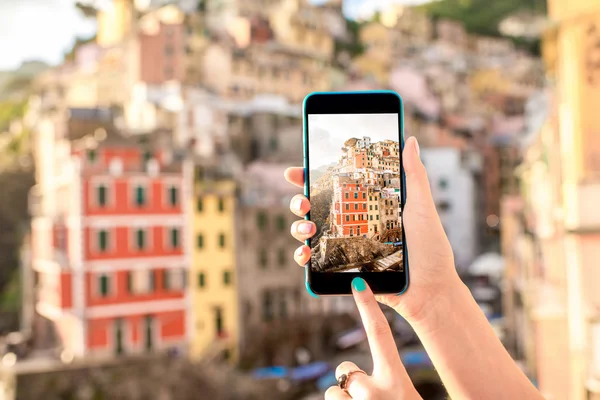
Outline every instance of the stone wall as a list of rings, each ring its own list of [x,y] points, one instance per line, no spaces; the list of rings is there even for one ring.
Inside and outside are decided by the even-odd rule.
[[[395,251],[393,247],[361,236],[362,237],[328,238],[321,238],[320,245],[321,252],[320,265],[327,268],[327,261],[337,266],[352,264],[387,256]]]

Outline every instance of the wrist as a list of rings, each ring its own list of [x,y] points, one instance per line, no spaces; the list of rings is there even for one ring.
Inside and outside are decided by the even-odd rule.
[[[457,308],[464,307],[465,300],[469,298],[470,294],[469,290],[458,276],[456,274],[443,285],[434,290],[428,291],[430,294],[422,301],[419,309],[416,309],[405,318],[418,333],[431,333],[440,330],[450,317],[456,312]]]

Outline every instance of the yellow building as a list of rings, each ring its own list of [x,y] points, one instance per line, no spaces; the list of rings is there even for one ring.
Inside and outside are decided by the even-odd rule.
[[[544,35],[543,52],[550,82],[554,82],[555,103],[548,121],[536,139],[529,144],[520,173],[523,184],[523,238],[512,248],[505,248],[510,274],[507,278],[524,310],[519,325],[530,325],[529,337],[524,340],[524,355],[538,382],[540,390],[546,398],[575,400],[600,399],[600,301],[598,260],[600,256],[600,141],[600,112],[600,69],[597,62],[600,51],[600,3],[592,0],[548,0],[548,7],[552,28]]]
[[[133,0],[111,0],[103,9],[99,11],[97,19],[97,42],[100,46],[107,47],[120,43],[128,34],[132,32],[135,12]]]
[[[235,200],[235,181],[228,179],[197,179],[195,185],[193,233],[193,258],[190,270],[191,325],[192,335],[190,346],[190,356],[194,359],[222,356],[234,362],[238,359],[238,346],[239,332],[238,325],[237,280],[235,264],[235,239],[234,230],[236,201]]]

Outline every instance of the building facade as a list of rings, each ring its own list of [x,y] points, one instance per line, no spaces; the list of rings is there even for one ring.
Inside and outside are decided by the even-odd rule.
[[[421,151],[421,158],[425,164],[433,196],[442,224],[454,251],[456,268],[467,268],[474,259],[477,251],[477,237],[475,233],[477,213],[476,204],[476,195],[473,174],[469,167],[462,162],[461,151],[455,148],[426,148]]]
[[[191,199],[194,210],[193,231],[193,261],[190,267],[190,295],[192,299],[192,311],[191,322],[194,333],[190,347],[190,354],[195,360],[220,351],[225,358],[235,362],[238,358],[239,323],[238,304],[238,295],[239,285],[236,267],[236,254],[237,238],[235,234],[236,220],[236,184],[232,177],[212,174],[212,171],[196,167],[195,196]]]
[[[140,144],[122,136],[110,126],[86,132],[80,128],[93,125],[86,116],[95,115],[92,110],[69,110],[69,120],[44,119],[37,128],[35,145],[36,161],[42,170],[31,193],[32,225],[32,264],[38,283],[36,287],[36,309],[41,318],[40,324],[48,330],[56,332],[59,346],[77,357],[110,357],[123,354],[186,348],[188,341],[188,301],[186,293],[187,273],[190,257],[186,249],[188,212],[183,201],[189,194],[190,170],[184,162],[169,160],[170,155],[150,145]],[[76,122],[77,117],[85,120],[82,125]]]

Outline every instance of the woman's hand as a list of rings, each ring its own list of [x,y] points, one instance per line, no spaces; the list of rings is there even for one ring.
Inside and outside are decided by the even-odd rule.
[[[462,285],[455,268],[452,250],[439,219],[431,193],[425,168],[420,160],[418,142],[412,137],[406,140],[402,158],[406,176],[407,201],[403,211],[403,218],[409,262],[410,285],[406,293],[401,296],[391,295],[377,296],[379,301],[393,308],[412,324],[426,318],[432,309],[452,297],[444,295]],[[302,242],[316,234],[316,226],[312,221],[300,220],[292,225],[291,232],[294,237]],[[302,195],[296,195],[292,200],[290,206],[291,211],[302,218],[310,209],[310,202]],[[286,180],[300,187],[304,187],[304,179],[303,168],[288,168],[285,173]],[[304,245],[297,249],[294,255],[295,261],[303,267],[310,260],[310,248]]]
[[[371,290],[362,278],[355,278],[352,283],[352,289],[355,300],[364,325],[373,360],[373,375],[368,375],[352,362],[347,361],[340,364],[336,370],[336,377],[338,381],[342,375],[346,375],[345,390],[337,386],[333,386],[328,389],[325,395],[325,400],[360,399],[387,400],[412,400],[421,399],[413,385],[401,361],[390,327]]]

